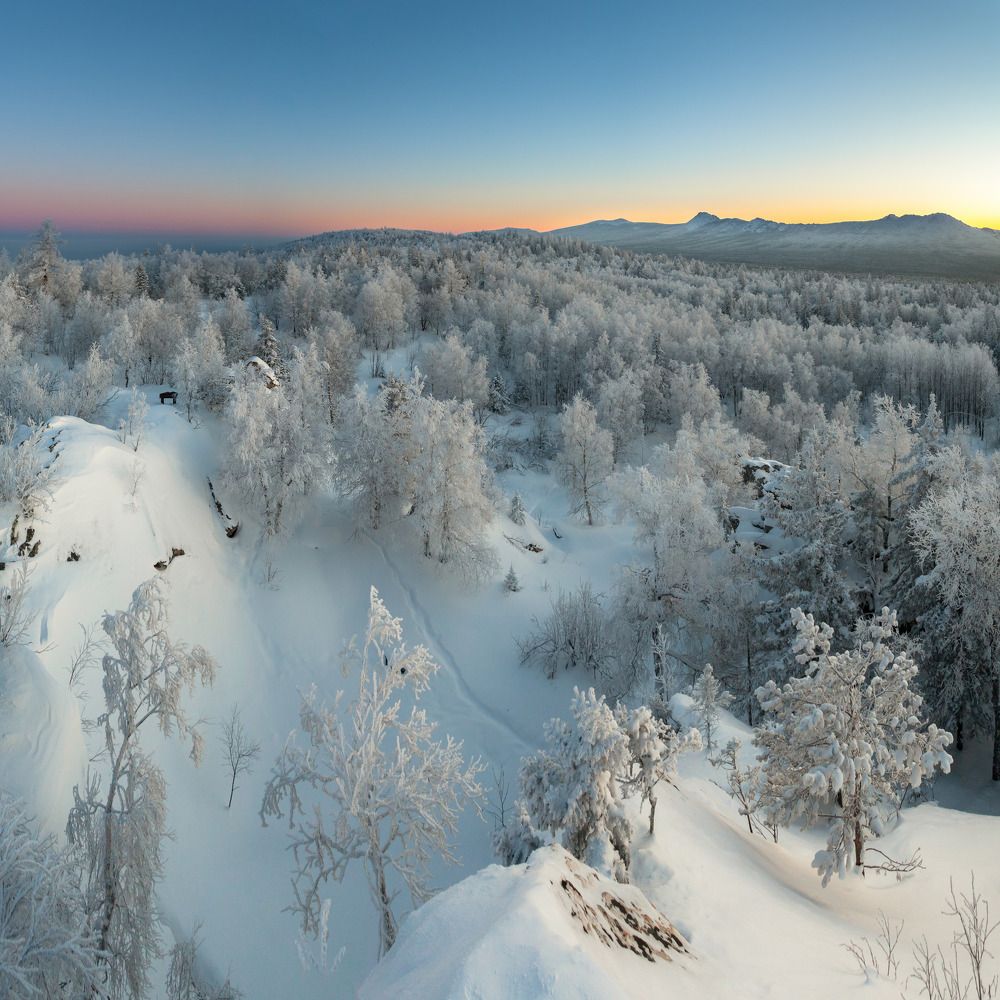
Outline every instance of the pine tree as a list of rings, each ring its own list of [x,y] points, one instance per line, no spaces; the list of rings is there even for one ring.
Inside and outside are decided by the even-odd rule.
[[[46,293],[55,297],[55,286],[63,260],[59,249],[61,242],[60,234],[55,230],[50,220],[46,220],[42,224],[28,253],[26,276],[27,287],[38,294]]]
[[[260,333],[255,347],[256,355],[272,369],[279,379],[283,381],[287,374],[287,368],[281,354],[280,347],[275,330],[274,325],[268,317],[261,315],[260,320]]]
[[[526,512],[522,498],[520,493],[515,492],[511,498],[509,516],[511,521],[516,525],[523,526],[526,520]]]
[[[575,689],[571,705],[571,720],[553,719],[546,726],[547,748],[523,759],[520,775],[521,790],[532,827],[555,838],[574,856],[624,882],[628,882],[629,850],[633,829],[624,807],[620,778],[627,773],[631,759],[628,738],[619,725],[611,708],[591,689],[584,691]]]
[[[140,261],[135,267],[134,276],[134,290],[136,297],[142,298],[148,295],[149,289],[149,279],[145,267]]]
[[[508,592],[517,592],[521,589],[521,585],[512,565],[511,566],[504,580],[504,589]]]
[[[693,707],[704,736],[706,750],[711,751],[714,747],[720,712],[728,708],[734,697],[724,689],[715,675],[711,664],[707,664],[691,688]]]

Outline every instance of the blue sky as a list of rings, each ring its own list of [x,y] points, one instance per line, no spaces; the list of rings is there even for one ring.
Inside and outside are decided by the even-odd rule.
[[[182,2],[149,6],[116,2],[20,4],[5,10],[0,85],[0,230],[30,227],[49,215],[62,227],[295,234],[351,225],[394,225],[454,229],[514,224],[544,228],[608,216],[676,221],[700,210],[806,221],[942,210],[982,225],[1000,225],[1000,3],[991,0],[945,5],[924,3],[468,4]]]

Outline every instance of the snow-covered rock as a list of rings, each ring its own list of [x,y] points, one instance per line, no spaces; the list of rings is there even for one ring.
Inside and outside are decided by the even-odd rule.
[[[25,801],[30,811],[48,833],[62,833],[72,800],[72,786],[80,780],[82,763],[86,758],[77,701],[66,683],[57,681],[49,672],[36,653],[24,646],[0,647],[0,787]]]
[[[359,996],[365,1000],[411,997],[464,1000],[520,1000],[524,998],[645,998],[672,994],[671,984],[679,975],[690,981],[690,955],[685,940],[637,887],[615,883],[578,861],[558,845],[539,848],[526,864],[510,867],[490,866],[441,893],[405,920],[395,946],[363,984]]]

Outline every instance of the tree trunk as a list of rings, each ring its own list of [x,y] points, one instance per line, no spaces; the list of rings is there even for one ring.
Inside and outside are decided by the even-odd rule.
[[[656,805],[656,797],[650,797],[649,835],[652,836],[654,832],[654,828]]]
[[[992,683],[992,695],[994,722],[994,737],[992,771],[992,781],[1000,781],[1000,675],[994,664]]]
[[[864,842],[863,837],[861,819],[855,820],[854,841],[856,866],[862,869],[863,861]]]
[[[374,870],[380,916],[380,957],[385,955],[395,942],[396,928],[391,908],[391,902],[388,891],[382,858],[376,845],[375,852],[370,859]]]

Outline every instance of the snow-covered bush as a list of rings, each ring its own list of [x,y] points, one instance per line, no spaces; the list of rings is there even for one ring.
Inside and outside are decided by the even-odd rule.
[[[395,881],[401,883],[417,907],[431,895],[428,865],[432,858],[455,862],[450,843],[462,804],[480,798],[479,761],[464,762],[461,745],[448,736],[442,741],[435,738],[436,727],[423,710],[411,705],[409,716],[403,714],[403,695],[417,698],[425,692],[439,667],[423,645],[409,650],[403,642],[401,619],[392,617],[372,587],[367,630],[360,653],[352,642],[345,651],[344,671],[360,667],[358,699],[342,708],[343,690],[327,705],[313,688],[302,697],[300,725],[309,747],[298,746],[293,732],[274,765],[260,811],[262,822],[287,815],[295,863],[293,911],[300,916],[304,933],[318,935],[324,925],[322,890],[328,881],[340,882],[353,861],[362,861],[379,921],[380,953],[384,954],[394,943],[398,921]]]
[[[13,419],[0,416],[0,503],[17,502],[21,514],[31,518],[38,509],[46,509],[50,498],[54,472],[51,457],[42,444],[47,430],[45,426],[29,427],[26,433],[22,433]]]
[[[826,884],[835,872],[842,877],[853,867],[864,870],[867,839],[881,836],[907,788],[917,788],[938,769],[948,772],[952,759],[946,750],[953,737],[922,719],[922,697],[911,686],[919,668],[907,653],[898,649],[896,616],[886,609],[872,620],[859,620],[854,629],[852,647],[842,653],[831,653],[833,630],[797,609],[791,614],[797,636],[793,646],[796,661],[806,672],[780,687],[772,680],[758,690],[758,697],[768,717],[755,733],[755,744],[761,751],[763,773],[762,812],[772,820],[785,826],[797,821],[805,828],[831,815],[826,849],[817,853],[813,863]]]
[[[543,620],[532,618],[533,631],[518,643],[522,662],[539,664],[549,678],[555,677],[561,670],[582,669],[590,671],[595,678],[611,669],[616,649],[609,617],[588,581],[581,584],[575,593],[560,592],[551,602],[551,613]]]

